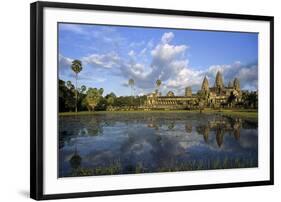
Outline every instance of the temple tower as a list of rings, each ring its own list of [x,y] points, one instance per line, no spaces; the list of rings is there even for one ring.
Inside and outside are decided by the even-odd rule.
[[[192,95],[192,91],[191,87],[186,87],[185,90],[185,96],[187,97],[191,97]]]
[[[216,75],[215,87],[219,89],[223,89],[224,87],[222,75],[220,71],[218,71]]]
[[[201,91],[204,92],[209,92],[209,83],[207,78],[205,75],[203,82],[202,81]]]
[[[240,82],[236,77],[233,82],[233,88],[238,91],[240,91]]]

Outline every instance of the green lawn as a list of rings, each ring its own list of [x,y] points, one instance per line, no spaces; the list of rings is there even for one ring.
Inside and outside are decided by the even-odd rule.
[[[199,110],[194,110],[190,111],[186,110],[151,110],[147,111],[141,110],[137,110],[139,111],[95,111],[91,112],[85,111],[77,112],[60,112],[59,114],[60,116],[75,115],[86,115],[103,114],[122,114],[131,113],[129,114],[138,113],[176,113],[199,113]]]
[[[222,114],[224,114],[228,116],[235,116],[233,117],[238,116],[243,118],[247,118],[256,119],[257,121],[258,117],[258,112],[256,111],[223,111]]]
[[[193,113],[200,113],[200,111],[198,110],[193,110],[189,111],[187,110],[154,110],[146,111],[140,110],[138,111],[97,111],[91,112],[85,111],[77,112],[65,112],[59,113],[59,116],[63,116],[84,115],[105,114],[126,114],[131,113],[129,114],[136,113],[182,113],[186,113],[190,114]],[[236,117],[237,116],[244,118],[254,119],[257,120],[258,118],[258,111],[254,109],[223,109],[219,110],[211,109],[205,109],[201,112],[204,114],[214,113],[219,114]]]

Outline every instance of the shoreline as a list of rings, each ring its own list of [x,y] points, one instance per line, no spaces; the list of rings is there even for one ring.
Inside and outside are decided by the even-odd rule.
[[[200,110],[150,110],[146,111],[142,110],[137,110],[133,111],[95,111],[91,112],[87,111],[75,112],[62,112],[58,113],[58,116],[75,116],[73,115],[79,116],[88,115],[107,114],[126,114],[143,113],[147,114],[154,113],[178,113],[195,114],[200,113]],[[238,110],[228,109],[215,110],[213,109],[206,109],[201,111],[202,114],[219,114],[234,117],[238,117],[252,119],[258,119],[258,110],[256,109],[236,109]]]

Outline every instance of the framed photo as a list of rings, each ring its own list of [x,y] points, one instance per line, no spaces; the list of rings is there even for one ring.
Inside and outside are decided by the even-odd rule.
[[[274,17],[264,16],[140,8],[48,2],[36,2],[31,4],[31,183],[31,197],[35,200],[175,191],[265,185],[273,185],[273,73],[274,57],[273,49]]]

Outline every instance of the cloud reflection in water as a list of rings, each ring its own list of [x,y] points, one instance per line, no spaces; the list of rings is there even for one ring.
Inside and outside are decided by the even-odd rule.
[[[257,123],[253,121],[247,121],[240,118],[233,118],[217,115],[174,113],[144,113],[112,114],[103,114],[79,116],[70,116],[60,117],[59,124],[60,124],[59,133],[60,146],[59,155],[59,177],[72,176],[110,174],[124,174],[142,172],[154,172],[188,170],[198,170],[203,169],[257,167],[258,155],[258,136]],[[74,162],[79,162],[79,165],[73,166]]]

